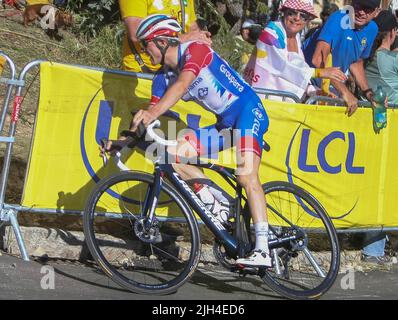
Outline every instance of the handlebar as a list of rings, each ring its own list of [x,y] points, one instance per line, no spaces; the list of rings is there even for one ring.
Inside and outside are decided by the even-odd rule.
[[[120,160],[122,152],[127,148],[131,149],[135,147],[138,143],[145,135],[146,132],[149,137],[157,143],[164,146],[176,146],[178,142],[175,140],[167,140],[161,137],[153,130],[160,127],[160,120],[156,120],[148,125],[147,129],[142,122],[140,124],[135,132],[127,130],[122,131],[121,135],[127,139],[121,140],[112,140],[112,150],[109,152],[114,159],[118,167],[119,167],[123,170],[129,170]],[[107,156],[103,152],[102,155],[104,166],[107,164],[108,160]],[[107,144],[108,140],[104,139],[101,139],[101,143],[103,148],[105,148]]]
[[[150,124],[146,129],[147,134],[151,137],[150,138],[154,140],[155,142],[164,146],[176,146],[178,142],[175,140],[168,140],[164,139],[157,134],[156,133],[154,130],[156,128],[160,127],[160,121],[158,120],[156,120]]]

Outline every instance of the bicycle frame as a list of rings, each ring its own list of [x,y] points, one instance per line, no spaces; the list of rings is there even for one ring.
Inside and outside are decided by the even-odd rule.
[[[143,207],[142,217],[147,218],[149,228],[155,220],[155,213],[164,176],[165,176],[199,216],[204,223],[214,235],[224,246],[229,255],[234,256],[242,257],[252,250],[251,246],[243,241],[242,227],[240,221],[243,215],[251,215],[247,210],[242,210],[241,200],[246,198],[242,194],[242,187],[237,183],[236,176],[233,169],[223,167],[215,164],[201,163],[190,164],[194,166],[212,170],[216,172],[236,190],[235,205],[235,236],[230,234],[226,228],[217,220],[191,188],[179,175],[174,169],[171,163],[164,163],[165,157],[161,157],[155,162],[154,177],[154,185],[148,189],[144,202]],[[298,239],[299,235],[295,236],[288,236],[280,238],[269,239],[268,243],[270,250],[275,249],[290,241]],[[267,204],[268,208],[278,214],[276,210]],[[189,159],[182,159],[186,163],[189,165]],[[272,225],[269,230],[274,231]]]
[[[163,164],[155,163],[154,178],[154,184],[147,194],[143,208],[144,208],[143,215],[148,217],[150,225],[153,221],[155,210],[161,189],[161,184],[165,175],[171,183],[194,210],[199,216],[204,223],[211,231],[217,239],[221,240],[229,254],[240,255],[246,253],[243,246],[241,242],[240,230],[237,230],[238,237],[236,238],[231,235],[227,230],[218,220],[214,218],[213,214],[207,209],[205,205],[189,186],[179,175],[174,169],[172,164]],[[236,181],[235,176],[231,173],[232,169],[228,169],[212,164],[201,164],[196,166],[213,170],[217,172],[229,183],[235,187],[231,181]],[[242,196],[241,188],[237,188],[237,195],[235,200],[237,205],[237,213],[241,213],[240,212]],[[241,217],[237,214],[236,217]]]

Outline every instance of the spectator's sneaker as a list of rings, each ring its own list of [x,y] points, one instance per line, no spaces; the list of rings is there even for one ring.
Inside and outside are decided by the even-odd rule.
[[[272,267],[272,260],[270,256],[270,255],[263,251],[258,249],[253,251],[250,255],[244,258],[240,258],[236,260],[236,264],[245,265],[243,266],[262,267]]]
[[[390,257],[385,255],[383,256],[371,256],[363,254],[362,253],[361,261],[367,263],[381,265],[388,265],[392,263],[392,261]]]

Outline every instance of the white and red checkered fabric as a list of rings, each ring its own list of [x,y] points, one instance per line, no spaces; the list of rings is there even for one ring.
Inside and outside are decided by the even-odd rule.
[[[313,17],[317,17],[313,4],[313,1],[311,0],[286,0],[283,4],[281,8],[282,9],[286,8],[298,10],[311,14]]]

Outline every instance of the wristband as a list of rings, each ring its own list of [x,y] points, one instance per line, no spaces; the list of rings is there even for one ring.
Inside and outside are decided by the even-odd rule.
[[[314,69],[313,78],[320,78],[321,74],[321,69],[317,68]]]

